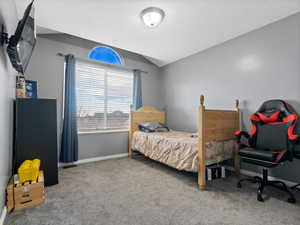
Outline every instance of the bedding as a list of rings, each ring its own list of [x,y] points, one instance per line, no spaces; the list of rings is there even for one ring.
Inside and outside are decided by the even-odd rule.
[[[135,131],[132,138],[132,149],[138,151],[148,157],[156,161],[158,161],[176,169],[181,170],[192,172],[198,172],[198,138],[192,137],[192,133],[184,132],[173,131],[167,132],[159,132],[147,133],[140,131]],[[236,147],[234,139],[227,141],[222,141],[206,143],[206,165],[209,165],[221,162],[228,159],[231,159],[234,151]]]
[[[166,126],[157,122],[147,122],[139,124],[139,130],[145,132],[165,132],[169,131],[169,128]]]

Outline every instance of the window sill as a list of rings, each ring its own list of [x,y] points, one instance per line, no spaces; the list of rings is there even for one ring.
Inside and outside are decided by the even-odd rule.
[[[117,133],[125,133],[130,131],[127,129],[117,129],[115,130],[106,130],[92,131],[88,131],[78,132],[78,135],[82,135],[97,134],[102,134]]]

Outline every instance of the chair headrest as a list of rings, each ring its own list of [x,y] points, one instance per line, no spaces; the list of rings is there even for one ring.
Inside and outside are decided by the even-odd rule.
[[[251,115],[250,119],[252,122],[252,127],[251,136],[257,134],[257,125],[260,124],[262,125],[267,124],[286,124],[288,128],[287,135],[288,133],[288,138],[293,141],[299,140],[298,139],[299,135],[298,134],[294,134],[294,129],[297,123],[298,117],[298,116],[295,110],[288,104],[285,101],[281,100],[271,100],[264,102],[255,114]]]
[[[283,118],[288,117],[291,115],[297,115],[295,111],[289,104],[282,100],[269,100],[265,102],[264,102],[255,114],[259,117],[260,120],[266,123],[274,122],[277,121],[281,121]]]

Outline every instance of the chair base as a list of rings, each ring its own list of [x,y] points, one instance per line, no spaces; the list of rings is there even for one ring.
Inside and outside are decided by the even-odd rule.
[[[289,197],[287,201],[290,203],[296,203],[296,200],[294,196],[290,191],[285,183],[281,181],[269,181],[268,178],[268,169],[264,168],[263,171],[263,177],[253,176],[255,177],[250,178],[246,178],[239,180],[238,184],[237,182],[237,187],[240,188],[242,187],[241,183],[244,181],[248,181],[252,183],[258,183],[257,196],[257,200],[263,202],[264,202],[262,195],[263,192],[265,187],[270,186],[274,187],[281,190],[285,192],[289,195]]]

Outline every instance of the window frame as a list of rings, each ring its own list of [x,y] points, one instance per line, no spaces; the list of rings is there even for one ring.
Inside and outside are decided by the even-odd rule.
[[[77,131],[78,135],[106,134],[109,133],[122,133],[129,132],[130,127],[130,123],[128,127],[129,128],[107,128],[107,98],[108,87],[107,84],[107,79],[108,73],[113,73],[117,71],[131,73],[132,71],[132,94],[133,92],[133,71],[129,69],[122,67],[118,65],[110,64],[105,62],[88,59],[80,59],[76,58],[75,68],[78,64],[77,63],[89,64],[93,64],[99,67],[104,70],[104,87],[105,85],[104,94],[104,112],[105,128],[103,129],[98,129],[87,131],[80,131],[78,127]],[[132,105],[132,101],[129,106],[130,110],[129,111],[129,119]],[[65,86],[65,79],[64,81],[64,88]],[[64,97],[64,91],[63,93],[63,99]],[[76,100],[76,105],[77,103],[77,98]],[[64,109],[64,105],[63,103],[63,107]],[[130,100],[133,101],[133,99]]]
[[[89,52],[88,57],[89,59],[94,61],[98,61],[100,62],[109,64],[119,66],[124,66],[124,61],[121,55],[114,49],[110,47],[104,45],[100,45],[95,47]],[[119,62],[117,63],[108,62],[107,60],[97,59],[92,56],[95,52],[99,50],[100,49],[106,49],[104,50],[109,51],[110,54],[117,58]],[[108,53],[107,51],[106,54]]]

